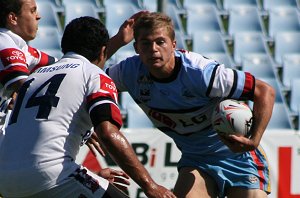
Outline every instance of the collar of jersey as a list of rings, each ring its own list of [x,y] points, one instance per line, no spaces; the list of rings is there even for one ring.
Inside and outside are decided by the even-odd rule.
[[[175,55],[175,64],[174,71],[171,76],[167,77],[168,78],[159,79],[150,74],[150,77],[155,81],[161,83],[168,83],[174,81],[176,79],[181,68],[181,59],[180,57],[176,57]]]

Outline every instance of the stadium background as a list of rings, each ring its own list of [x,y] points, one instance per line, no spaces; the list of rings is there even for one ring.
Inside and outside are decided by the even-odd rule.
[[[29,44],[59,58],[63,55],[60,51],[60,40],[65,25],[74,18],[85,15],[96,17],[105,23],[109,31],[110,35],[114,35],[123,21],[139,10],[147,9],[151,11],[159,11],[166,12],[174,21],[178,48],[183,48],[203,54],[208,57],[215,59],[229,67],[251,72],[258,78],[270,83],[275,88],[277,93],[275,106],[272,118],[262,142],[270,161],[271,167],[272,193],[269,197],[280,198],[300,198],[300,141],[299,136],[300,94],[299,90],[300,80],[300,0],[160,0],[37,0],[39,12],[42,17],[37,38]],[[176,161],[180,157],[177,149],[170,139],[155,129],[141,110],[134,103],[127,93],[121,93],[119,104],[122,110],[124,121],[123,131],[134,147],[140,159],[150,171],[155,180],[171,189],[177,178]],[[99,156],[93,158],[86,147],[83,147],[78,156],[77,161],[95,170],[108,166],[115,167],[110,161]],[[107,61],[107,66],[118,62],[124,58],[135,54],[132,43],[120,49],[112,58]],[[130,197],[144,197],[133,181],[129,191]]]

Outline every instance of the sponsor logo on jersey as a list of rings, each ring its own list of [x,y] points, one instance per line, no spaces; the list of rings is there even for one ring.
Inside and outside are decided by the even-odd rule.
[[[94,193],[96,191],[100,188],[99,185],[98,181],[91,176],[87,173],[87,170],[83,169],[77,169],[74,173],[69,176],[69,177],[73,177],[83,185],[93,192]]]
[[[153,80],[148,76],[147,75],[143,75],[139,77],[138,82],[140,86],[139,95],[139,99],[144,102],[146,102],[150,100],[150,98],[151,92],[150,92],[152,84],[153,84]]]
[[[20,60],[25,62],[26,58],[25,60],[24,54],[20,51],[16,50],[14,50],[11,52],[11,56],[6,57],[6,59],[10,62],[14,61],[15,60]]]
[[[0,54],[2,58],[1,59],[3,63],[4,67],[9,65],[13,63],[22,63],[22,64],[26,63],[26,59],[24,53],[21,51],[17,49],[13,48],[8,48],[1,51]]]
[[[150,91],[150,89],[140,89],[140,95],[139,99],[144,102],[146,102],[150,100],[150,94],[151,96]]]
[[[183,92],[182,96],[184,96],[186,98],[195,98],[195,94],[194,96],[189,90],[183,90],[182,94]]]
[[[106,88],[113,90],[115,93],[117,90],[115,84],[112,82],[108,83],[105,83]]]
[[[68,68],[72,69],[76,68],[81,64],[62,64],[64,65],[50,66],[46,67],[42,67],[36,70],[34,73],[46,73],[55,71],[63,69],[68,69]]]
[[[101,84],[101,89],[102,89],[106,91],[116,93],[117,91],[116,85],[115,84],[112,80],[112,79],[102,74],[100,74]]]
[[[140,84],[153,84],[153,80],[148,76],[147,75],[143,75],[139,77],[138,82]]]

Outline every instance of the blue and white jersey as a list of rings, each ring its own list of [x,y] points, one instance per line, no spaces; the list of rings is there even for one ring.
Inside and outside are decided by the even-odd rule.
[[[225,98],[230,98],[243,100],[247,100],[253,98],[255,79],[250,73],[234,70],[196,53],[184,51],[175,51],[176,62],[175,71],[173,75],[167,79],[157,79],[150,74],[146,67],[138,56],[131,57],[108,69],[107,72],[114,81],[119,91],[128,91],[132,97],[148,116],[156,127],[168,135],[173,138],[178,147],[183,153],[208,154],[219,152],[223,155],[222,151],[229,152],[229,150],[219,139],[211,124],[211,116],[216,104],[221,100]]]

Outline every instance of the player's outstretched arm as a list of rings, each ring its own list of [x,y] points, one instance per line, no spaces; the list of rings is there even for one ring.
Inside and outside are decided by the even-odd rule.
[[[118,129],[115,125],[112,124],[108,121],[104,121],[99,124],[95,127],[95,131],[97,134],[101,143],[106,149],[114,160],[137,184],[141,186],[145,193],[148,197],[159,198],[172,198],[176,197],[172,192],[162,186],[158,185],[154,181],[150,176],[148,172],[140,162],[137,157],[128,141]]]

